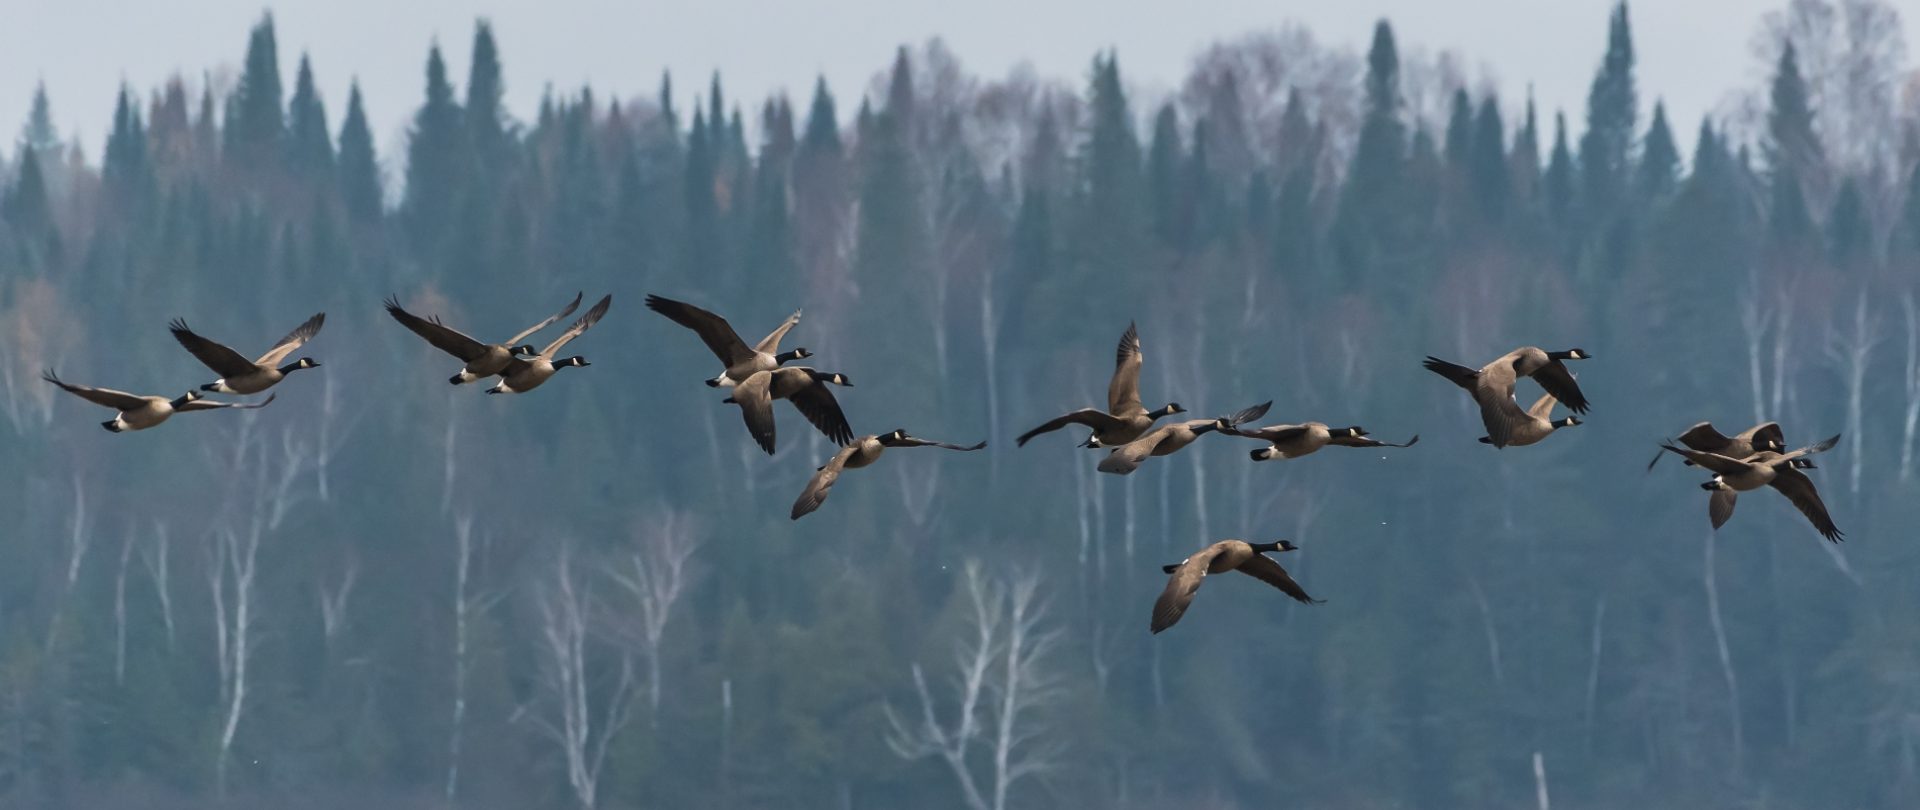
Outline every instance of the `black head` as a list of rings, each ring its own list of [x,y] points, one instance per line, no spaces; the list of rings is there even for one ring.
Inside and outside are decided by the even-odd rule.
[[[1574,348],[1564,351],[1552,352],[1548,352],[1548,357],[1553,360],[1580,360],[1591,359],[1592,356],[1580,348]]]
[[[584,367],[591,364],[582,356],[574,356],[558,361],[554,361],[552,365],[557,369],[565,367]]]
[[[1811,458],[1796,458],[1789,461],[1789,466],[1798,469],[1816,469],[1817,467]]]
[[[206,392],[215,392],[217,389],[217,384],[211,383],[200,386],[199,390]]]
[[[831,373],[821,372],[809,369],[809,374],[817,381],[849,387],[854,386],[846,375],[837,372]]]
[[[812,357],[813,353],[805,347],[799,347],[779,355],[785,359],[780,362],[787,362],[796,359],[803,359]]]
[[[283,373],[287,373],[293,371],[319,367],[321,364],[309,357],[303,357],[297,361],[279,369]],[[202,390],[212,390],[204,386]]]
[[[1330,431],[1331,435],[1357,438],[1368,435],[1367,431],[1363,428],[1359,426],[1350,426],[1350,427],[1335,429]]]
[[[1274,553],[1298,550],[1298,547],[1289,540],[1280,540],[1268,543],[1249,544],[1258,553]]]
[[[878,440],[884,445],[891,445],[905,441],[910,438],[904,429],[896,429],[878,437]]]
[[[123,428],[119,426],[117,420],[109,420],[101,423],[102,427],[107,431],[115,433],[123,432]]]
[[[1187,412],[1185,408],[1177,403],[1169,403],[1157,412],[1157,416],[1163,417]]]
[[[516,355],[530,356],[535,356],[540,353],[538,349],[530,344],[522,344],[522,345],[510,348],[510,352]]]
[[[1555,428],[1564,428],[1579,425],[1584,423],[1577,417],[1569,416],[1552,423]]]
[[[178,408],[187,404],[204,398],[204,395],[197,391],[189,391],[171,403],[172,407]]]

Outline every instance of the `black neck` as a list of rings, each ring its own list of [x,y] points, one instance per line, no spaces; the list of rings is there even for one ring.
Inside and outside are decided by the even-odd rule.
[[[802,357],[801,350],[797,349],[780,353],[774,356],[776,364],[784,365],[786,363],[791,362]]]
[[[1249,543],[1250,547],[1257,553],[1275,553],[1282,550],[1281,542],[1276,542],[1266,543]]]
[[[291,373],[293,371],[308,368],[297,361],[281,367],[277,370],[283,374]]]
[[[1150,412],[1149,416],[1156,419],[1166,417],[1174,413],[1171,406],[1167,406],[1160,409]]]

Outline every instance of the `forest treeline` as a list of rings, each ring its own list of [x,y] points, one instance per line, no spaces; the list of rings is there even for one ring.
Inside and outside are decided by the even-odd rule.
[[[177,79],[120,92],[104,150],[63,139],[50,106],[109,101],[39,97],[0,167],[0,509],[15,525],[0,543],[0,800],[16,807],[944,808],[1534,807],[1543,788],[1557,807],[1910,807],[1920,803],[1920,600],[1915,469],[1920,410],[1920,94],[1892,7],[1879,0],[1796,0],[1757,21],[1767,79],[1705,122],[1674,121],[1637,77],[1628,8],[1611,13],[1585,109],[1545,110],[1411,47],[1383,20],[1357,55],[1292,25],[1211,45],[1170,94],[1141,93],[1108,51],[1079,79],[972,75],[938,42],[901,50],[871,86],[750,100],[664,78],[650,99],[553,89],[530,120],[503,108],[503,52],[486,22],[475,25],[468,74],[458,83],[434,46],[401,153],[382,152],[358,96],[323,100],[313,81],[327,54],[287,59],[263,18],[231,80]],[[640,306],[653,292],[720,311],[750,340],[804,308],[787,343],[857,383],[840,396],[855,431],[991,444],[983,453],[901,453],[843,478],[831,503],[796,523],[787,508],[833,447],[783,408],[780,453],[766,458],[711,388],[714,360],[690,333]],[[1128,477],[1103,476],[1064,433],[1015,448],[1011,437],[1063,410],[1101,402],[1115,341],[1135,321],[1143,341],[1145,399],[1209,417],[1273,399],[1269,421],[1352,423],[1415,448],[1253,464],[1252,443],[1213,435]],[[171,317],[246,352],[324,309],[327,327],[303,349],[324,367],[287,380],[268,409],[187,415],[140,435],[100,431],[104,413],[36,379],[47,368],[74,382],[173,396],[212,377],[165,334]],[[1756,492],[1717,536],[1708,530],[1701,473],[1670,460],[1646,473],[1657,442],[1704,418],[1729,431],[1777,418],[1795,446],[1842,432],[1813,474],[1848,542],[1827,545],[1782,498]],[[1428,353],[1476,366],[1517,346],[1584,347],[1585,422],[1536,447],[1490,450],[1465,397],[1418,366]],[[384,296],[491,341],[540,319],[580,291],[615,298],[609,316],[569,348],[593,361],[522,397],[490,397],[443,381],[458,365],[387,319]],[[1326,605],[1299,606],[1245,578],[1220,578],[1169,633],[1146,632],[1163,565],[1223,536],[1299,542],[1288,568]]]

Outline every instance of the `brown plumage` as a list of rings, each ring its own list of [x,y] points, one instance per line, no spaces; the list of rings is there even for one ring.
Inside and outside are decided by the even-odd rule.
[[[536,351],[531,345],[516,345],[522,340],[571,314],[580,303],[581,295],[577,293],[575,299],[559,312],[498,344],[483,343],[440,322],[439,317],[421,318],[401,308],[396,298],[388,297],[384,306],[394,319],[436,347],[462,361],[464,367],[448,380],[455,385],[472,382],[502,373],[519,354],[535,355]]]
[[[650,294],[645,300],[645,305],[680,325],[694,331],[708,348],[724,365],[723,373],[705,382],[709,387],[733,387],[756,372],[771,371],[792,360],[810,357],[811,353],[804,347],[783,353],[778,351],[780,341],[800,320],[801,312],[797,310],[756,345],[749,347],[724,317],[694,305]]]
[[[1228,539],[1213,544],[1179,563],[1163,566],[1162,570],[1170,575],[1167,585],[1155,603],[1150,628],[1155,635],[1177,623],[1184,614],[1207,575],[1238,571],[1266,582],[1302,604],[1317,604],[1323,601],[1312,598],[1279,563],[1264,554],[1297,550],[1297,546],[1286,540],[1256,544],[1237,539]]]
[[[1811,466],[1805,457],[1830,450],[1840,438],[1836,435],[1825,441],[1785,453],[1762,451],[1742,459],[1735,459],[1715,453],[1662,445],[1664,449],[1682,456],[1715,475],[1701,487],[1715,494],[1710,500],[1710,520],[1716,530],[1729,519],[1737,502],[1737,493],[1771,486],[1789,499],[1825,538],[1832,542],[1842,542],[1843,535],[1831,518],[1812,481],[1800,469]]]
[[[114,419],[101,423],[104,428],[115,433],[142,430],[159,425],[176,413],[222,409],[255,409],[264,407],[274,401],[275,395],[271,395],[264,401],[249,404],[213,402],[205,400],[199,392],[190,391],[175,400],[157,396],[139,396],[120,391],[66,383],[50,370],[43,372],[43,379],[66,391],[96,404],[115,409],[117,413]]]
[[[1144,408],[1139,393],[1139,379],[1143,358],[1136,326],[1131,323],[1116,348],[1116,367],[1109,385],[1107,409],[1083,408],[1054,418],[1020,435],[1016,445],[1022,446],[1035,436],[1075,424],[1091,428],[1091,436],[1079,446],[1088,447],[1115,447],[1142,437],[1160,417],[1186,412],[1178,403],[1170,403],[1158,410],[1149,411]]]
[[[889,448],[920,447],[936,447],[959,451],[972,451],[986,447],[986,442],[965,446],[925,440],[910,436],[901,428],[886,434],[862,436],[852,441],[840,450],[812,476],[806,488],[793,505],[790,514],[790,519],[796,520],[816,510],[823,504],[842,471],[871,465]]]
[[[1513,403],[1515,384],[1520,377],[1532,377],[1549,394],[1554,396],[1576,414],[1584,414],[1588,408],[1588,402],[1572,375],[1564,365],[1564,361],[1590,359],[1590,355],[1578,348],[1551,353],[1529,345],[1516,349],[1476,370],[1430,356],[1423,363],[1424,367],[1448,379],[1468,392],[1479,406],[1490,444],[1502,449],[1510,444],[1514,429],[1524,423],[1526,415]]]
[[[318,367],[319,363],[306,356],[285,366],[278,366],[281,362],[315,336],[324,324],[325,314],[318,312],[276,343],[263,355],[250,361],[229,347],[193,332],[182,319],[176,319],[168,326],[175,339],[202,363],[222,376],[218,380],[200,387],[202,391],[235,394],[251,394],[263,391],[276,384],[292,371]]]

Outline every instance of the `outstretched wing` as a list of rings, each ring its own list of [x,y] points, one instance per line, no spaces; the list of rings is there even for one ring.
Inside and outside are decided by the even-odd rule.
[[[841,408],[826,382],[817,380],[790,396],[789,400],[809,422],[836,444],[845,445],[853,440],[851,429]],[[767,372],[759,372],[751,376],[756,377]]]
[[[1732,440],[1718,431],[1711,423],[1702,421],[1689,428],[1676,438],[1680,443],[1695,450],[1724,454]]]
[[[1236,569],[1271,585],[1297,601],[1308,604],[1317,604],[1323,601],[1312,598],[1289,574],[1278,562],[1262,554],[1256,554]]]
[[[1419,440],[1417,433],[1404,443],[1393,443],[1381,441],[1365,436],[1337,436],[1329,439],[1329,444],[1351,447],[1368,448],[1386,447],[1403,448],[1414,446]]]
[[[315,314],[281,339],[254,363],[260,366],[275,366],[315,336],[324,324],[325,312]]]
[[[1217,421],[1225,424],[1225,429],[1235,429],[1240,425],[1254,421],[1264,416],[1270,408],[1272,402],[1270,400],[1264,403],[1246,408],[1227,416],[1221,417]]]
[[[238,376],[255,370],[255,365],[231,348],[206,338],[192,331],[182,319],[175,319],[168,324],[174,338],[204,365],[224,377]]]
[[[1805,515],[1820,534],[1831,542],[1837,543],[1843,541],[1843,535],[1831,518],[1811,479],[1796,469],[1786,466],[1776,469],[1776,474],[1771,486],[1787,497]]]
[[[1469,392],[1474,392],[1479,374],[1478,370],[1458,365],[1429,355],[1423,362],[1423,367],[1440,375]]]
[[[1310,428],[1304,425],[1282,425],[1263,426],[1249,430],[1235,428],[1218,431],[1225,435],[1236,436],[1261,440],[1275,444],[1296,439],[1308,432]]]
[[[1116,349],[1116,367],[1110,382],[1108,396],[1108,413],[1121,414],[1144,409],[1139,393],[1139,378],[1143,360],[1136,324],[1130,322],[1129,327],[1121,338]]]
[[[1822,453],[1832,449],[1841,437],[1839,433],[1827,439],[1815,444],[1802,447],[1787,453],[1782,454],[1772,462],[1777,466],[1793,459]]]
[[[1177,623],[1184,614],[1202,583],[1213,560],[1221,552],[1222,544],[1215,544],[1189,557],[1172,572],[1165,588],[1154,605],[1150,628],[1152,633],[1157,634]]]
[[[755,351],[770,354],[777,353],[779,344],[786,334],[800,321],[802,312],[797,310],[778,327],[755,346]]]
[[[257,403],[247,403],[217,402],[205,399],[198,399],[184,404],[175,408],[176,412],[186,412],[225,409],[256,409],[265,407],[273,402],[277,394],[270,394],[266,399]]]
[[[939,442],[909,436],[904,439],[893,442],[890,446],[899,447],[935,447],[959,451],[973,451],[982,449],[987,445],[984,441],[968,446]]]
[[[712,312],[690,304],[650,294],[645,301],[647,307],[667,317],[676,323],[695,332],[712,352],[725,366],[730,367],[751,359],[754,353],[744,342],[726,319]],[[768,338],[776,340],[785,333],[777,331]],[[799,317],[797,312],[790,320],[789,325]]]
[[[541,355],[551,360],[559,349],[591,328],[610,308],[611,294],[601,299],[596,305],[572,324],[557,338],[542,351]]]
[[[816,510],[823,504],[848,460],[858,451],[858,444],[843,447],[811,477],[806,488],[793,505],[790,512],[790,519],[796,520]]]
[[[1734,511],[1737,504],[1737,492],[1729,489],[1722,489],[1712,491],[1709,501],[1709,514],[1712,527],[1717,530],[1729,520]]]
[[[1496,447],[1503,448],[1509,443],[1513,432],[1518,426],[1530,420],[1528,414],[1520,410],[1513,396],[1513,383],[1511,379],[1501,382],[1480,377],[1472,391],[1476,402],[1479,406],[1484,426],[1491,443]]]
[[[1135,471],[1140,465],[1169,434],[1178,425],[1167,425],[1155,429],[1140,438],[1117,447],[1097,464],[1097,469],[1102,472],[1125,475]]]
[[[529,336],[540,331],[572,313],[578,306],[582,298],[582,293],[577,292],[575,298],[560,311],[529,328],[509,338],[504,344],[510,348],[516,345]]]
[[[1123,421],[1099,409],[1085,408],[1059,416],[1017,437],[1017,445],[1022,446],[1035,436],[1062,428],[1070,424],[1079,424],[1087,426],[1097,432],[1102,432],[1117,429],[1123,426]]]
[[[43,372],[42,378],[66,391],[96,404],[124,411],[145,407],[148,403],[145,398],[121,391],[66,383],[58,378],[54,372],[48,370]]]
[[[1710,452],[1679,448],[1663,443],[1662,448],[1682,456],[1700,467],[1721,475],[1737,474],[1747,469],[1745,462]]]
[[[1549,360],[1545,365],[1533,372],[1532,377],[1548,393],[1556,397],[1576,414],[1584,414],[1588,409],[1588,402],[1572,374],[1560,360]]]
[[[487,345],[463,333],[442,324],[437,318],[430,320],[421,318],[404,310],[395,298],[389,297],[385,303],[385,308],[396,321],[426,340],[432,345],[464,362],[470,362],[486,353]]]

